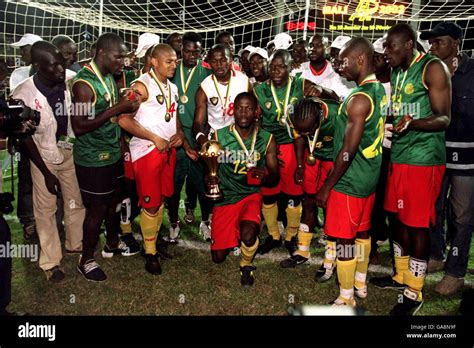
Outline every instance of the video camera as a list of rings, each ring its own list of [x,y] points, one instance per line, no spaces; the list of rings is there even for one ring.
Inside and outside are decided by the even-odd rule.
[[[8,103],[2,101],[0,107],[0,130],[4,131],[10,135],[15,135],[15,133],[11,134],[9,132],[14,132],[21,129],[23,123],[30,120],[37,126],[39,125],[40,121],[40,114],[38,111],[34,110],[27,106],[20,100],[11,99]]]

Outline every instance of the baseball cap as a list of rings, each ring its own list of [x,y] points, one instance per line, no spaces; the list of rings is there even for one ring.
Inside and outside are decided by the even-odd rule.
[[[138,45],[137,49],[135,51],[135,55],[137,58],[141,58],[145,56],[146,51],[151,47],[155,45],[160,43],[160,36],[152,33],[144,33],[139,36]]]
[[[373,44],[374,52],[381,54],[384,54],[384,49],[383,44],[385,43],[386,39],[386,37],[385,36],[376,40]]]
[[[333,42],[331,44],[330,48],[342,49],[342,48],[347,42],[351,40],[351,37],[347,36],[339,35],[341,36],[337,36]]]
[[[459,39],[460,41],[463,37],[462,28],[458,24],[449,22],[441,22],[435,26],[432,30],[421,33],[420,38],[423,40],[427,40],[433,37],[446,36],[450,36],[454,39]]]
[[[30,33],[23,35],[21,39],[17,42],[11,44],[12,47],[19,48],[28,45],[33,45],[35,42],[42,41],[44,40],[39,36],[34,34],[28,34]]]
[[[286,33],[280,33],[275,36],[275,38],[270,42],[273,42],[275,46],[275,50],[280,49],[288,49],[293,43],[293,41],[290,35]]]
[[[244,48],[239,50],[237,55],[239,56],[243,56],[241,55],[246,51],[252,52],[252,51],[256,48],[250,45],[248,45]]]
[[[262,48],[257,47],[252,51],[251,51],[248,57],[249,62],[251,58],[251,57],[255,55],[260,55],[262,58],[267,59],[268,59],[268,54],[266,50]]]

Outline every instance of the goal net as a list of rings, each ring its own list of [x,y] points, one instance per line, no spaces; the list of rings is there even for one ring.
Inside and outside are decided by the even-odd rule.
[[[321,1],[309,0],[249,1],[245,2],[233,1],[196,1],[104,0],[5,0],[0,3],[0,10],[3,15],[0,20],[0,60],[6,61],[11,68],[20,66],[19,51],[12,48],[9,44],[19,40],[24,33],[34,33],[49,41],[58,34],[65,34],[74,39],[78,46],[79,60],[89,57],[90,46],[97,39],[101,32],[114,32],[120,35],[131,49],[136,49],[139,34],[146,32],[156,33],[163,39],[173,32],[197,31],[204,37],[204,48],[212,47],[217,32],[226,30],[233,34],[236,45],[236,52],[247,45],[263,47],[278,33],[287,32],[295,39],[308,38],[316,32],[328,37],[330,41],[337,35],[363,36],[372,41],[384,34],[391,25],[401,21],[411,23],[416,29],[427,30],[440,21],[453,21],[463,26],[465,39],[462,43],[463,50],[471,52],[474,48],[474,29],[470,26],[474,16],[474,8],[471,1],[425,0],[404,1],[386,0],[331,0]]]

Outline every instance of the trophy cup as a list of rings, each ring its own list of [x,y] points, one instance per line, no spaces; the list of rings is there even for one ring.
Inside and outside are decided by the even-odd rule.
[[[199,154],[207,165],[209,172],[210,177],[217,177],[218,165],[218,157],[222,154],[223,150],[221,145],[218,141],[214,140],[210,140],[203,145]],[[205,196],[212,200],[218,200],[224,197],[218,186],[218,184],[212,184]]]

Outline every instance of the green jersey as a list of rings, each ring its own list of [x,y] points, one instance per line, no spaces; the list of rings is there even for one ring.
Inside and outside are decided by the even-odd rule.
[[[204,67],[201,60],[198,60],[196,66],[193,68],[184,67],[182,59],[177,68],[172,81],[178,88],[178,92],[180,97],[178,113],[187,139],[190,144],[194,144],[195,140],[192,134],[192,126],[194,118],[195,108],[195,95],[202,81],[208,76],[212,74],[211,70]],[[184,92],[184,88],[186,88],[186,93]]]
[[[321,102],[323,111],[323,120],[319,131],[318,138],[313,153],[314,156],[322,160],[332,161],[334,156],[334,149],[333,145],[334,129],[335,120],[339,109],[340,103],[336,101],[332,100],[322,99],[317,100]],[[295,138],[300,136],[298,132],[294,129],[294,134]],[[308,142],[313,140],[312,136],[308,141]]]
[[[247,183],[247,169],[245,163],[246,157],[245,152],[239,143],[239,141],[235,134],[236,130],[234,124],[221,129],[217,130],[216,137],[224,150],[224,154],[220,157],[218,175],[220,181],[219,186],[223,193],[224,199],[216,204],[216,206],[226,205],[235,203],[254,193],[258,193],[261,187],[255,186],[249,186]],[[253,156],[251,158],[255,160],[257,167],[265,167],[265,158],[268,146],[273,135],[263,129],[259,129],[256,139]],[[251,134],[243,143],[249,152],[250,151],[253,138]]]
[[[424,81],[424,74],[428,63],[439,59],[430,54],[417,53],[410,67],[404,73],[400,67],[393,70],[391,75],[392,97],[392,108],[394,115],[394,124],[398,123],[402,117],[408,114],[412,115],[414,119],[425,119],[433,114],[431,107],[427,86]],[[441,165],[446,163],[445,141],[445,132],[423,132],[410,130],[400,134],[393,134],[391,152],[391,162],[395,163],[426,166]]]
[[[334,187],[336,191],[355,197],[367,197],[375,191],[379,177],[382,159],[382,144],[384,136],[384,129],[385,117],[382,111],[386,109],[387,98],[384,98],[385,92],[382,84],[371,74],[360,85],[353,89],[341,105],[335,122],[334,143],[334,161],[342,149],[348,120],[346,109],[348,102],[356,95],[363,95],[370,99],[371,105],[371,111],[365,122],[364,131],[358,149],[352,162],[347,170]]]
[[[92,131],[77,137],[75,141],[73,151],[75,163],[88,167],[102,167],[114,164],[121,158],[121,150],[119,140],[121,132],[117,123],[111,119],[98,128]],[[80,81],[88,85],[92,90],[94,95],[93,100],[93,105],[94,115],[98,115],[110,108],[110,104],[115,104],[118,100],[118,91],[114,80],[111,74],[103,77],[108,90],[103,86],[100,80],[89,65],[79,71],[74,78],[73,83],[74,84]]]
[[[134,70],[124,70],[122,74],[123,84],[124,88],[130,88],[132,82],[138,77],[135,72]]]
[[[289,81],[286,86],[274,89],[279,107],[278,109],[275,99],[272,92],[272,86],[270,80],[268,80],[258,85],[254,88],[254,92],[259,102],[262,112],[262,127],[266,130],[274,135],[277,144],[287,144],[292,142],[291,131],[290,129],[291,125],[290,117],[287,117],[287,125],[282,125],[278,122],[285,112],[284,108],[287,92],[288,91],[288,101],[287,108],[295,104],[299,99],[303,98],[304,83],[304,79],[297,76],[295,77],[290,77],[291,85]],[[290,87],[289,91],[287,89],[289,85]]]

